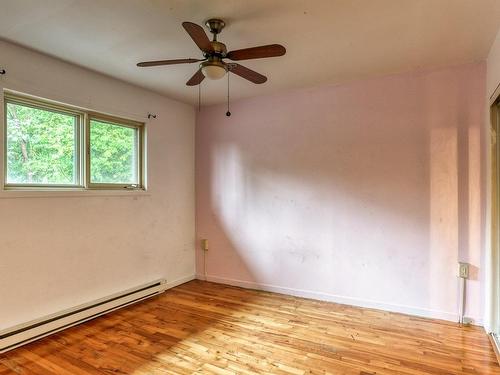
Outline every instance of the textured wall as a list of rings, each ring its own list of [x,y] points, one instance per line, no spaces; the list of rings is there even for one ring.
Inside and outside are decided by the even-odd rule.
[[[10,89],[110,114],[147,122],[148,150],[148,174],[149,190],[144,194],[77,192],[22,193],[0,190],[0,329],[105,296],[159,278],[166,278],[170,282],[194,275],[194,130],[195,120],[193,108],[130,85],[5,42],[0,41],[0,65],[7,69],[7,75],[0,77],[0,89]],[[158,119],[149,121],[145,118],[148,112],[157,113]],[[3,103],[0,103],[0,118],[3,118]]]
[[[468,283],[467,315],[479,321],[482,315],[481,192],[481,163],[480,138],[484,122],[485,64],[480,63],[427,72],[397,75],[342,85],[300,90],[279,95],[242,100],[232,104],[232,117],[226,118],[224,105],[204,107],[197,120],[196,135],[197,237],[211,240],[206,262],[208,279],[365,306],[370,306],[454,320],[457,316],[458,296],[457,261],[466,261],[472,264],[471,279]],[[203,274],[203,253],[197,249],[197,271]]]

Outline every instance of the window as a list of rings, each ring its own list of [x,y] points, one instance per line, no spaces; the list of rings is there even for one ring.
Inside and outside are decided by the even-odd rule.
[[[6,94],[5,99],[5,111],[4,184],[6,188],[26,187],[37,188],[117,189],[139,189],[143,187],[143,141],[144,124],[136,122],[79,110],[42,101]]]
[[[80,184],[79,177],[78,149],[80,116],[77,114],[31,104],[8,100],[5,107],[6,117],[6,184],[13,185],[60,186],[76,186]]]
[[[128,123],[129,124],[120,123],[98,117],[92,116],[89,122],[89,159],[88,163],[90,172],[89,186],[136,186],[140,185],[141,177],[141,128],[138,124]]]

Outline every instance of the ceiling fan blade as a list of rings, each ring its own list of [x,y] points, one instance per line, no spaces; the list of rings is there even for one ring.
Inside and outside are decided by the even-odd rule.
[[[233,63],[229,63],[228,65],[227,63],[228,69],[229,71],[242,77],[252,82],[257,84],[261,84],[267,81],[267,77],[256,72],[239,64]]]
[[[195,86],[201,83],[205,78],[200,68],[187,82],[186,85],[189,86]]]
[[[205,52],[209,52],[214,51],[210,41],[202,27],[194,23],[190,22],[183,22],[182,25],[186,31],[191,37],[196,44],[201,50]]]
[[[268,45],[250,48],[243,49],[232,51],[227,54],[227,58],[236,61],[250,59],[264,58],[271,57],[281,56],[286,53],[286,49],[282,45],[276,44]]]
[[[139,67],[149,67],[153,66],[172,65],[176,64],[193,63],[203,61],[203,59],[197,59],[189,58],[187,59],[179,59],[165,60],[153,61],[141,62],[136,65]]]

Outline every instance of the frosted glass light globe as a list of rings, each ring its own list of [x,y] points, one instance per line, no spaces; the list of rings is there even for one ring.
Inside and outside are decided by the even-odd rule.
[[[224,67],[217,65],[212,65],[206,64],[208,65],[203,65],[201,69],[204,76],[207,78],[214,80],[221,79],[226,73],[226,69],[224,69]]]

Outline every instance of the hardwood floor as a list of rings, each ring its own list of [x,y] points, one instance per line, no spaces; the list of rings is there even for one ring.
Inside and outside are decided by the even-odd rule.
[[[500,370],[487,336],[480,327],[459,328],[457,324],[286,296],[277,294],[248,290],[200,281],[193,281],[168,291],[162,295],[85,323],[0,356],[0,374],[55,374],[68,375],[91,374],[316,374],[500,374]]]

